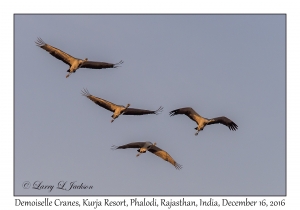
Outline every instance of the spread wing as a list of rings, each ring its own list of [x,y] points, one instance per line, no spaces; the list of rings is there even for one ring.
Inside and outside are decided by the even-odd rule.
[[[124,111],[123,115],[141,115],[152,114],[156,114],[156,115],[160,113],[161,111],[162,113],[163,107],[159,107],[158,109],[154,111],[148,110],[139,109],[133,108],[128,108]]]
[[[166,161],[170,162],[171,164],[175,166],[176,169],[180,169],[183,167],[175,161],[167,152],[153,145],[152,145],[150,149],[147,150],[152,153],[165,160]]]
[[[195,118],[195,116],[201,116],[190,107],[184,107],[186,108],[182,108],[174,110],[169,113],[171,117],[172,116],[180,114],[183,114],[187,116],[192,120],[196,122],[197,122]]]
[[[184,114],[188,116],[192,114],[200,115],[194,111],[191,107],[184,107],[186,108],[182,108],[174,110],[169,113],[171,117],[172,116],[180,114]]]
[[[87,89],[83,89],[85,90],[82,90],[82,95],[85,96],[91,100],[98,105],[110,111],[114,112],[117,106],[117,105],[105,100],[94,96],[90,94],[88,90]]]
[[[122,59],[121,61],[115,64],[103,62],[90,61],[86,61],[82,64],[80,68],[86,68],[97,69],[112,68],[116,68],[120,66],[117,66],[123,63]]]
[[[38,44],[36,45],[47,51],[53,56],[58,59],[62,61],[68,65],[71,66],[71,62],[72,64],[74,60],[76,60],[77,59],[59,49],[54,47],[50,45],[45,43],[41,38],[38,38],[36,42],[34,43]]]
[[[231,120],[226,117],[222,116],[223,117],[219,117],[211,119],[210,118],[210,122],[207,125],[220,123],[228,127],[229,127],[229,129],[234,131],[238,129],[238,126]]]
[[[113,145],[111,149],[115,150],[116,149],[120,149],[135,148],[140,148],[144,146],[145,144],[145,142],[132,142],[134,143],[125,144],[127,145],[117,146]]]

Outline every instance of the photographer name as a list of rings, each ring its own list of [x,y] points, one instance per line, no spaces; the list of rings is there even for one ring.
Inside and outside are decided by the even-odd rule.
[[[93,187],[92,185],[88,185],[83,183],[79,183],[76,181],[69,182],[67,181],[61,181],[59,182],[58,183],[56,189],[68,191],[75,190],[88,190],[93,189]],[[32,189],[41,190],[47,190],[50,192],[54,189],[55,185],[52,185],[44,184],[43,181],[35,181],[32,185]]]

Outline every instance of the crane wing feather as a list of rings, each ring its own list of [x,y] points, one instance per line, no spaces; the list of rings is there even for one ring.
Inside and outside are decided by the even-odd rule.
[[[172,116],[180,114],[183,114],[189,117],[189,118],[197,123],[197,121],[195,117],[195,116],[199,116],[202,117],[199,114],[190,107],[184,107],[186,108],[182,108],[174,110],[169,113],[171,117]]]
[[[114,145],[113,144],[112,149],[120,149],[135,148],[140,148],[144,146],[145,144],[145,142],[134,142],[120,146],[116,146]]]
[[[87,89],[83,89],[85,90],[82,90],[82,95],[85,96],[91,100],[98,105],[110,111],[114,112],[117,106],[117,105],[113,103],[100,98],[94,96],[90,94],[88,90]]]
[[[62,61],[68,65],[71,66],[71,63],[77,59],[61,50],[50,45],[45,43],[41,38],[37,38],[39,39],[36,42],[37,46],[38,46],[47,51],[53,56],[58,59]]]
[[[186,108],[182,108],[174,110],[169,113],[171,117],[172,116],[180,114],[184,114],[188,116],[192,114],[200,115],[198,113],[194,111],[191,107],[184,107]]]
[[[222,116],[223,117],[219,117],[211,119],[210,118],[210,123],[209,121],[208,125],[213,124],[221,123],[222,124],[228,127],[229,129],[234,131],[238,129],[238,127],[233,121],[226,117]]]
[[[128,108],[124,111],[123,115],[141,115],[152,114],[156,114],[156,115],[160,113],[161,111],[162,113],[163,107],[159,107],[158,109],[154,111],[148,110],[139,109],[133,108]]]
[[[167,152],[154,145],[153,144],[149,150],[148,148],[148,151],[167,161],[173,165],[176,169],[180,169],[183,167],[175,161]]]
[[[119,61],[121,62],[115,64],[111,63],[102,62],[90,61],[85,61],[81,66],[80,68],[85,68],[98,69],[111,68],[115,68],[119,67],[118,65],[123,63],[123,61]]]

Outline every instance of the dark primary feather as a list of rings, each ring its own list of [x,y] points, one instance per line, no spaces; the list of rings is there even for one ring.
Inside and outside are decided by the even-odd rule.
[[[186,108],[182,108],[174,110],[169,113],[170,115],[171,116],[172,116],[180,114],[184,114],[188,116],[192,114],[195,114],[201,116],[190,107],[184,107]]]
[[[172,116],[180,114],[184,114],[187,115],[190,119],[194,121],[199,125],[199,123],[207,122],[207,125],[213,124],[220,123],[229,127],[230,130],[234,130],[234,131],[238,129],[238,126],[232,121],[226,117],[219,117],[211,119],[204,118],[201,116],[195,111],[190,107],[184,107],[186,108],[182,108],[174,110],[169,113],[171,117]],[[197,130],[198,128],[196,127],[195,129]],[[204,125],[205,127],[205,124]],[[203,127],[202,128],[203,130]]]
[[[61,50],[50,45],[45,43],[41,38],[38,38],[36,42],[34,43],[38,44],[36,45],[47,51],[53,56],[62,61],[68,65],[71,66],[71,63],[75,60],[81,60],[68,54]],[[93,61],[86,61],[79,67],[82,68],[100,69],[109,68],[116,68],[123,63],[122,59],[120,62],[114,64],[112,63],[101,62]]]
[[[125,145],[119,146],[114,146],[113,144],[112,149],[120,149],[135,148],[142,148],[145,144],[145,142],[132,142],[134,143],[130,143]]]
[[[195,116],[199,116],[202,117],[199,114],[190,107],[184,107],[186,108],[182,108],[174,110],[169,113],[171,117],[172,116],[180,114],[183,114],[187,116],[192,120],[196,122],[198,124],[197,120],[196,120]]]
[[[87,89],[83,89],[85,90],[82,90],[82,95],[87,97],[95,103],[100,106],[108,110],[113,112],[115,110],[114,107],[118,106],[116,105],[115,104],[100,98],[94,96],[90,94],[88,90]]]
[[[123,63],[122,59],[121,61],[115,64],[111,63],[101,62],[90,61],[86,61],[82,64],[80,68],[88,68],[95,69],[112,68],[116,68],[120,66],[117,66]]]
[[[139,109],[133,108],[128,108],[124,111],[123,115],[141,115],[152,114],[156,114],[156,115],[162,112],[163,108],[164,107],[159,107],[158,109],[154,111],[148,110]]]
[[[234,131],[238,129],[238,126],[231,120],[226,117],[222,116],[223,117],[219,117],[211,119],[212,120],[214,121],[209,122],[208,125],[213,124],[221,123],[222,124],[228,126],[230,130],[234,130]]]
[[[71,60],[77,59],[72,56],[59,49],[54,47],[50,45],[45,43],[41,38],[38,38],[36,42],[34,43],[38,44],[36,45],[47,51],[53,56],[58,59],[62,61],[68,65],[71,66],[70,63],[73,61]]]
[[[173,165],[174,165],[176,169],[180,169],[183,167],[175,161],[167,152],[157,147],[150,142],[132,142],[134,143],[125,144],[127,145],[117,146],[113,145],[111,149],[113,150],[120,149],[135,148],[139,148],[139,149],[146,146],[148,147],[148,151],[169,162]],[[148,146],[145,144],[148,143]]]
[[[175,166],[175,168],[179,170],[180,169],[183,167],[175,161],[167,152],[154,145],[152,145],[150,149],[147,150],[152,153],[165,160],[166,161],[170,162],[171,164]]]

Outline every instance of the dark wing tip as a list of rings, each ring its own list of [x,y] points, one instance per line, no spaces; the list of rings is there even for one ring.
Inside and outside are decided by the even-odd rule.
[[[238,129],[238,126],[233,122],[231,122],[228,126],[230,130],[233,130],[234,131]]]
[[[175,163],[175,167],[178,171],[179,170],[183,168],[183,166],[177,163]]]
[[[161,106],[153,113],[157,115],[159,114],[163,111],[163,107]]]
[[[39,36],[37,39],[37,41],[35,41],[36,45],[40,47],[41,47],[46,44]]]
[[[176,115],[178,113],[179,109],[175,109],[177,110],[174,110],[170,112],[169,113],[170,117]]]
[[[230,130],[234,131],[238,129],[238,127],[233,121],[228,118],[224,116],[221,117],[213,118],[211,122],[208,123],[211,124],[220,123],[228,127]]]
[[[119,63],[114,64],[113,68],[116,68],[121,67],[119,66],[125,62],[122,60],[118,62]]]
[[[90,96],[91,96],[91,95],[87,89],[85,88],[82,90],[81,91],[82,95],[87,97]]]
[[[112,145],[111,148],[111,150],[115,150],[118,149],[118,146]]]

